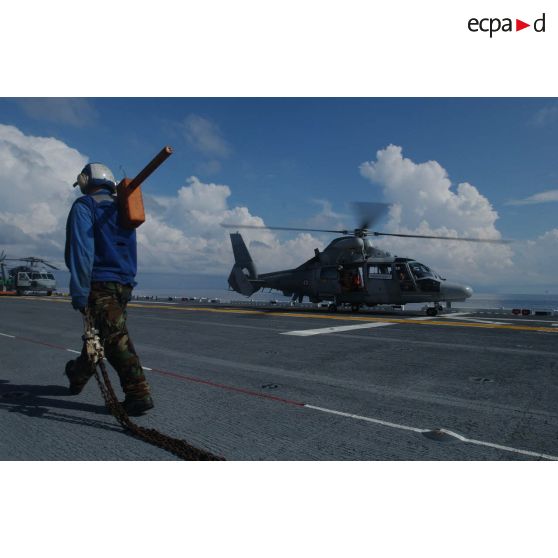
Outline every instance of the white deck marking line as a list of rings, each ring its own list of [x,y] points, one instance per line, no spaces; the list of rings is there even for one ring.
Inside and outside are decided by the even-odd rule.
[[[452,312],[449,314],[442,314],[441,317],[447,317],[448,315],[455,316],[467,316],[471,314],[473,312]]]
[[[549,323],[549,320],[542,319],[540,320],[533,319],[519,318],[509,318],[504,315],[499,314],[496,319],[504,320],[507,322],[526,322],[545,323]],[[484,314],[490,314],[493,312],[484,312]],[[493,319],[491,318],[487,318],[483,317],[482,319]]]
[[[410,320],[419,321],[423,321],[436,319],[450,317],[457,317],[466,316],[472,314],[469,312],[456,312],[458,313],[445,314],[441,314],[437,316],[421,316],[417,317],[409,318]]]
[[[315,406],[309,404],[305,404],[304,407],[311,409],[327,413],[346,417],[373,423],[383,426],[419,433],[427,432],[427,430],[419,428],[386,421],[369,417],[354,414]]]
[[[281,332],[281,335],[306,336],[334,333],[345,331],[350,331],[360,329],[389,326],[397,324],[384,322],[374,322],[370,323],[365,323],[357,325],[331,327],[303,330],[298,330],[285,332]]]
[[[466,321],[470,322],[487,324],[500,325],[508,325],[504,322],[501,322],[489,320],[485,318],[483,319],[474,318],[468,317],[458,317],[457,319],[461,321]],[[451,316],[446,316],[446,318],[451,319],[455,319]]]
[[[301,405],[306,408],[326,413],[368,422],[382,426],[418,433],[422,433],[431,432],[431,429],[424,429],[406,425],[395,423],[374,418],[335,410],[316,406],[308,404]],[[558,461],[558,456],[526,450],[474,439],[469,439],[459,434],[449,430],[442,428],[439,431],[454,437],[462,442],[514,453],[539,458]],[[16,339],[16,336],[0,333],[0,336]],[[68,352],[78,353],[80,352],[72,349],[64,349]],[[147,370],[153,370],[146,367],[141,367]],[[371,326],[379,324],[378,323],[373,324],[367,324]],[[392,323],[379,325],[393,325]]]
[[[424,429],[400,424],[364,416],[311,405],[306,403],[304,407],[322,412],[345,417],[368,422],[382,426],[423,434],[432,430],[430,429]],[[558,461],[558,456],[526,450],[479,440],[467,438],[461,435],[449,430],[441,428],[439,431],[454,437],[463,442],[486,447],[528,456]]]

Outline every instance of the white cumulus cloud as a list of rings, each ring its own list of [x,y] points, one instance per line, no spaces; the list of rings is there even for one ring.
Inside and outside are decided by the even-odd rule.
[[[496,226],[498,215],[487,198],[480,193],[476,187],[466,182],[453,186],[446,170],[436,161],[418,163],[404,157],[401,146],[390,145],[377,152],[375,160],[365,162],[360,165],[360,173],[379,188],[385,200],[392,204],[384,232],[397,232],[409,234],[468,237],[494,239],[500,239],[501,235]],[[420,259],[447,275],[456,279],[486,282],[496,276],[500,276],[513,266],[512,251],[509,245],[472,243],[435,240],[389,238],[378,242],[398,255]]]
[[[27,136],[15,127],[0,124],[0,242],[5,250],[12,256],[42,255],[59,259],[63,248],[65,219],[75,195],[71,186],[75,180],[76,175],[87,162],[87,157],[55,138]]]
[[[47,258],[63,266],[63,255],[66,219],[72,203],[79,194],[72,186],[77,174],[89,160],[86,156],[56,138],[28,136],[13,126],[0,125],[0,248],[6,251],[9,257],[39,256]],[[138,230],[139,267],[142,272],[159,272],[222,274],[224,282],[233,261],[228,229],[221,227],[221,223],[263,225],[263,220],[247,208],[230,204],[231,188],[225,184],[207,183],[196,177],[189,177],[171,196],[144,196],[148,219]],[[314,248],[324,246],[320,241],[307,234],[301,234],[288,241],[282,241],[269,230],[241,230],[260,270],[263,271],[298,265],[312,256]]]
[[[149,262],[149,266],[164,271],[179,271],[197,273],[225,273],[230,270],[233,260],[229,234],[235,229],[225,229],[220,224],[263,226],[264,222],[260,217],[253,215],[247,207],[229,205],[231,191],[228,185],[202,182],[198,177],[189,177],[184,185],[178,189],[175,195],[163,197],[146,197],[147,221],[138,231],[138,239],[143,260]],[[267,271],[299,265],[306,259],[312,257],[314,248],[324,246],[319,240],[308,234],[299,234],[293,239],[282,242],[272,231],[266,230],[240,230],[260,271]]]
[[[27,256],[45,257],[62,265],[66,218],[70,207],[78,193],[71,186],[88,157],[56,138],[27,135],[15,127],[0,124],[0,250],[6,250],[8,257]],[[221,227],[221,223],[264,226],[264,221],[247,207],[231,204],[231,189],[228,185],[203,181],[192,175],[167,196],[145,196],[147,220],[138,230],[139,268],[144,272],[200,273],[222,275],[224,281],[233,262],[228,229]],[[445,169],[435,161],[418,163],[404,157],[401,147],[388,146],[359,167],[361,174],[373,183],[378,195],[370,195],[371,200],[381,197],[392,204],[387,223],[378,227],[386,232],[399,232],[429,235],[500,238],[497,223],[498,216],[490,201],[469,183],[452,184]],[[390,238],[376,239],[379,245],[397,255],[418,258],[453,279],[470,282],[473,286],[491,284],[521,292],[529,285],[553,285],[558,274],[558,229],[553,229],[533,240],[510,245],[501,245]],[[321,237],[301,233],[284,241],[271,230],[240,230],[261,272],[298,266],[313,255],[313,249],[325,247]],[[329,219],[337,226],[346,218],[334,211],[327,201],[320,201],[321,210],[311,223],[319,228],[328,228]]]

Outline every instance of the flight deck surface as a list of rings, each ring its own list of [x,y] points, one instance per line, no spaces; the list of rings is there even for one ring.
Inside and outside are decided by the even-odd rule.
[[[232,460],[501,460],[558,458],[558,316],[517,316],[501,313],[457,312],[436,317],[410,312],[331,313],[326,309],[279,308],[275,306],[207,305],[187,303],[132,302],[129,309],[128,327],[152,388],[156,408],[136,421]],[[107,412],[94,379],[79,396],[70,396],[63,371],[65,363],[81,348],[82,319],[66,300],[49,297],[0,298],[0,460],[173,460],[173,455],[126,434]],[[116,374],[112,371],[113,384],[120,393]]]

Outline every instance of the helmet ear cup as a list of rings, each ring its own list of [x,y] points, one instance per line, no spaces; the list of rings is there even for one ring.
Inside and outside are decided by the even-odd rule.
[[[80,188],[81,192],[85,194],[85,191],[87,187],[89,181],[89,177],[85,172],[84,174],[83,172],[78,175],[77,179],[77,183]]]

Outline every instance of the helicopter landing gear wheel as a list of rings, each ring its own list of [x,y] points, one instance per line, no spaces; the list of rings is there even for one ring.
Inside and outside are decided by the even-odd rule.
[[[438,313],[438,308],[436,307],[428,307],[426,310],[427,317],[428,316],[436,316]]]
[[[351,307],[351,312],[355,313],[359,311],[360,307],[360,305],[356,304],[352,304]]]

